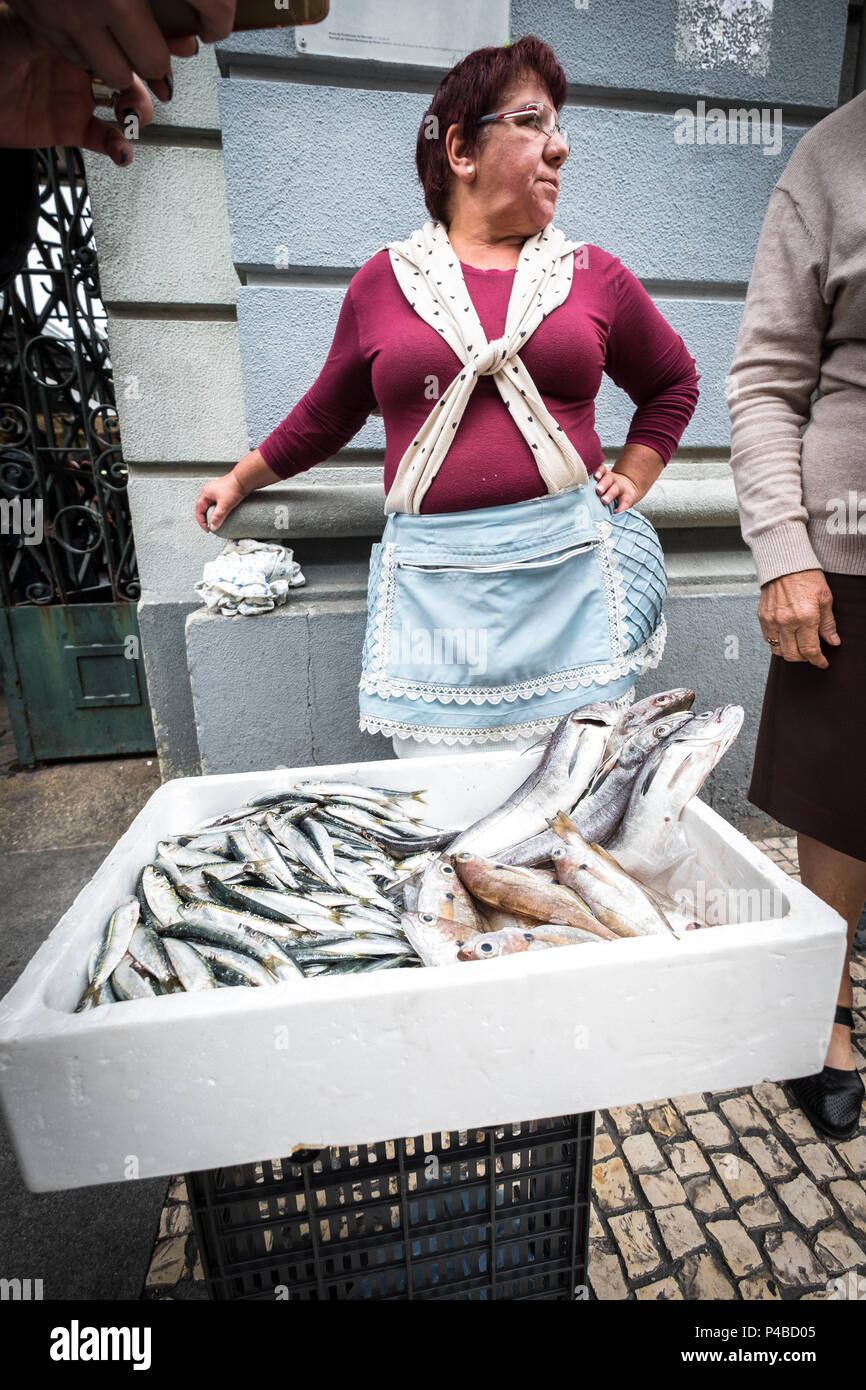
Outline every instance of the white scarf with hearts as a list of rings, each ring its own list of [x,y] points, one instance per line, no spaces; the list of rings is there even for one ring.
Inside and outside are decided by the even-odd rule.
[[[429,220],[405,241],[387,243],[393,270],[402,291],[415,311],[444,338],[464,365],[437,402],[401,459],[383,511],[420,513],[422,500],[443,462],[479,376],[492,375],[504,402],[532,451],[549,494],[587,483],[587,468],[562,427],[552,418],[518,353],[539,323],[568,297],[573,279],[574,251],[585,244],[570,242],[552,223],[525,241],[514,278],[503,336],[488,343],[466,286],[460,263],[441,220]]]

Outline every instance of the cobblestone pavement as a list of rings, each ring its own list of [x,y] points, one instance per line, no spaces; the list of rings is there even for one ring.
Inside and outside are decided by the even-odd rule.
[[[751,1088],[660,1099],[598,1113],[595,1136],[589,1272],[592,1297],[601,1300],[712,1300],[819,1299],[828,1297],[834,1278],[856,1271],[866,1286],[866,1122],[848,1142],[837,1143],[819,1136],[779,1084],[764,1083]],[[146,1299],[205,1299],[207,1295],[182,1178],[171,1182],[146,1283]],[[866,954],[859,952],[851,960],[855,987],[855,1055],[861,1072],[866,1070]],[[757,846],[797,879],[796,840],[792,837],[756,841]]]

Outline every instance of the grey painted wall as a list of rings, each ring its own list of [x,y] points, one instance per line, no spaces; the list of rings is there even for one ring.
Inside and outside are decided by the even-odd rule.
[[[321,369],[349,277],[387,240],[404,237],[426,217],[413,162],[416,126],[441,75],[437,70],[305,54],[302,30],[236,35],[177,68],[175,100],[159,107],[155,131],[145,130],[132,167],[122,172],[91,155],[87,162],[143,585],[142,626],[163,775],[390,754],[389,742],[357,731],[356,690],[363,622],[363,574],[354,562],[341,568],[304,563],[309,537],[333,537],[332,561],[339,561],[343,536],[378,534],[382,523],[383,422],[373,416],[335,459],[243,504],[225,528],[226,535],[275,535],[275,504],[290,502],[289,534],[309,581],[286,610],[262,619],[230,621],[196,611],[192,585],[223,541],[196,528],[191,510],[203,478],[226,471],[288,413]],[[724,387],[760,226],[771,190],[802,133],[841,100],[853,95],[853,36],[845,0],[774,0],[769,46],[750,53],[722,23],[718,41],[689,21],[699,8],[690,0],[591,0],[584,10],[565,0],[512,0],[511,39],[532,32],[552,44],[568,75],[565,117],[573,144],[555,220],[569,235],[602,245],[635,271],[694,354],[702,376],[700,404],[677,456],[642,506],[662,532],[671,576],[666,663],[645,682],[696,684],[703,706],[737,695],[748,705],[747,728],[710,790],[728,814],[745,814],[746,774],[767,663],[753,615],[758,600],[751,558],[739,535],[730,471]],[[674,140],[676,112],[701,98],[716,106],[758,105],[783,116],[781,149],[769,156],[760,145],[681,145]],[[606,381],[598,401],[599,434],[610,458],[622,443],[633,406]],[[736,674],[717,643],[732,632],[742,638]]]

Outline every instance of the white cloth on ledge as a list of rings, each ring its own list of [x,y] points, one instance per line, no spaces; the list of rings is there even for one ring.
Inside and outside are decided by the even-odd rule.
[[[216,610],[227,616],[256,615],[270,611],[286,602],[290,588],[302,586],[306,582],[299,565],[293,558],[293,551],[281,545],[249,539],[229,540],[220,554],[213,560],[205,563],[202,580],[195,584],[194,589],[203,599],[208,610]]]

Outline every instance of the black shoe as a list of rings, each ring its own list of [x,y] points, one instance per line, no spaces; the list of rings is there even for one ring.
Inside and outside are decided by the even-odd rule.
[[[848,1070],[824,1066],[821,1072],[810,1076],[793,1079],[786,1084],[807,1117],[820,1132],[836,1140],[850,1139],[857,1131],[862,1100],[866,1089],[856,1069]],[[836,1006],[834,1021],[853,1029],[853,1016],[850,1007]]]

